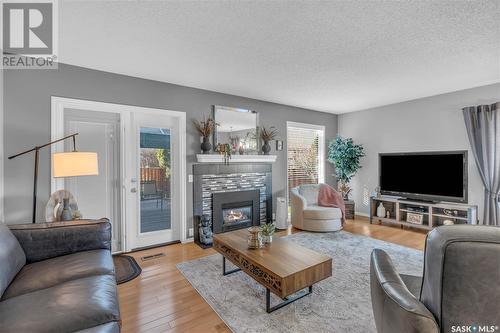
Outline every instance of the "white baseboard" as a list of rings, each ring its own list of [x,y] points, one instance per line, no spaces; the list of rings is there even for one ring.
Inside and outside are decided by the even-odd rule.
[[[187,238],[184,240],[180,242],[183,244],[190,243],[194,241],[194,237],[189,237],[191,238]]]
[[[356,211],[355,213],[355,217],[357,214],[358,216],[369,217],[369,214],[367,213],[360,212]]]

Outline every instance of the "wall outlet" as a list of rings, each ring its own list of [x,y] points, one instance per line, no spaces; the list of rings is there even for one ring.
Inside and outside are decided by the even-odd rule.
[[[193,228],[189,228],[188,231],[188,237],[193,237]]]
[[[190,174],[188,176],[188,181],[189,183],[193,183],[193,176],[194,175]]]

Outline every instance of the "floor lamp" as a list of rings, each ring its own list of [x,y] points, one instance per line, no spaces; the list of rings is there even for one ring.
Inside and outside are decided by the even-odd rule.
[[[34,169],[33,203],[32,218],[32,223],[35,223],[36,216],[37,196],[38,167],[39,163],[39,151],[43,148],[65,140],[71,138],[73,141],[73,151],[69,152],[54,153],[52,156],[53,177],[57,178],[66,177],[81,176],[98,175],[98,166],[97,153],[93,152],[78,152],[76,149],[76,137],[79,133],[75,133],[62,138],[28,150],[8,157],[9,160],[34,151],[35,152]]]

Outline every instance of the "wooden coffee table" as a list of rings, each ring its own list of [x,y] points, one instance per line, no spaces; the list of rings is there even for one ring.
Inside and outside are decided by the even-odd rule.
[[[332,258],[308,249],[279,237],[274,237],[273,242],[260,249],[248,249],[247,242],[249,232],[245,229],[214,235],[213,248],[223,256],[223,276],[242,270],[266,288],[266,311],[270,313],[290,303],[311,293],[313,284],[332,276]],[[272,307],[270,303],[270,291],[284,300],[284,301]],[[239,268],[226,272],[226,258]]]

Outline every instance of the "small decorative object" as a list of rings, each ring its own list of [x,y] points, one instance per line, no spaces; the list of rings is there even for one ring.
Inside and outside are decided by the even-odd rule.
[[[273,235],[276,229],[276,227],[274,223],[267,223],[262,226],[262,233],[264,237],[264,243],[271,243],[272,241]]]
[[[283,140],[276,140],[276,150],[278,151],[282,151],[283,149]]]
[[[205,245],[211,245],[213,242],[213,233],[211,227],[212,223],[210,217],[205,214],[200,217],[199,234],[200,242]]]
[[[239,149],[239,153],[240,155],[244,155],[245,150],[244,147],[244,143],[242,142],[240,142]]]
[[[415,213],[408,212],[407,215],[406,221],[410,223],[417,224],[423,224],[423,214]]]
[[[231,148],[230,144],[226,144],[218,144],[215,150],[217,152],[222,155],[223,155],[224,160],[224,164],[229,164],[229,160],[231,159]]]
[[[391,216],[390,211],[386,211],[386,218],[388,218],[388,220]]]
[[[261,149],[264,154],[264,155],[268,155],[271,150],[271,145],[270,147],[269,141],[270,141],[274,140],[277,136],[279,132],[274,126],[268,127],[270,128],[262,127],[260,130],[260,136],[262,140],[264,143]]]
[[[362,145],[358,145],[354,143],[352,138],[347,138],[345,139],[338,135],[337,138],[329,143],[328,158],[329,162],[335,165],[335,170],[336,176],[339,181],[339,191],[341,191],[344,197],[344,200],[348,200],[351,189],[349,184],[352,178],[361,167],[360,163],[360,159],[365,156]],[[384,217],[385,215],[378,217]]]
[[[248,239],[248,248],[251,249],[258,249],[263,247],[263,241],[261,232],[261,228],[256,226],[254,226],[247,229],[249,231],[250,235]]]
[[[445,225],[453,225],[455,224],[454,221],[453,221],[449,219],[445,219],[442,224]]]
[[[377,208],[377,217],[381,217],[381,218],[385,217],[386,213],[386,210],[382,202],[380,202],[378,207]]]
[[[82,219],[83,217],[83,216],[79,210],[72,210],[73,220],[75,220]]]
[[[61,215],[61,221],[71,221],[73,218],[72,211],[69,204],[69,198],[64,198],[63,201],[63,207]]]
[[[374,191],[373,196],[379,198],[381,195],[380,190],[381,190],[380,186],[376,186],[378,187],[375,187]]]
[[[204,154],[208,154],[212,148],[210,141],[210,136],[213,132],[215,127],[217,124],[213,119],[209,117],[206,119],[204,115],[203,120],[199,121],[197,120],[193,120],[193,124],[195,128],[199,134],[202,138],[201,149]]]
[[[45,214],[45,222],[52,222],[61,221],[61,216],[63,209],[63,199],[69,199],[69,205],[73,214],[74,218],[76,213],[80,216],[75,218],[81,218],[82,215],[79,210],[77,202],[73,195],[69,191],[65,190],[58,190],[52,194],[48,201],[46,205]]]

